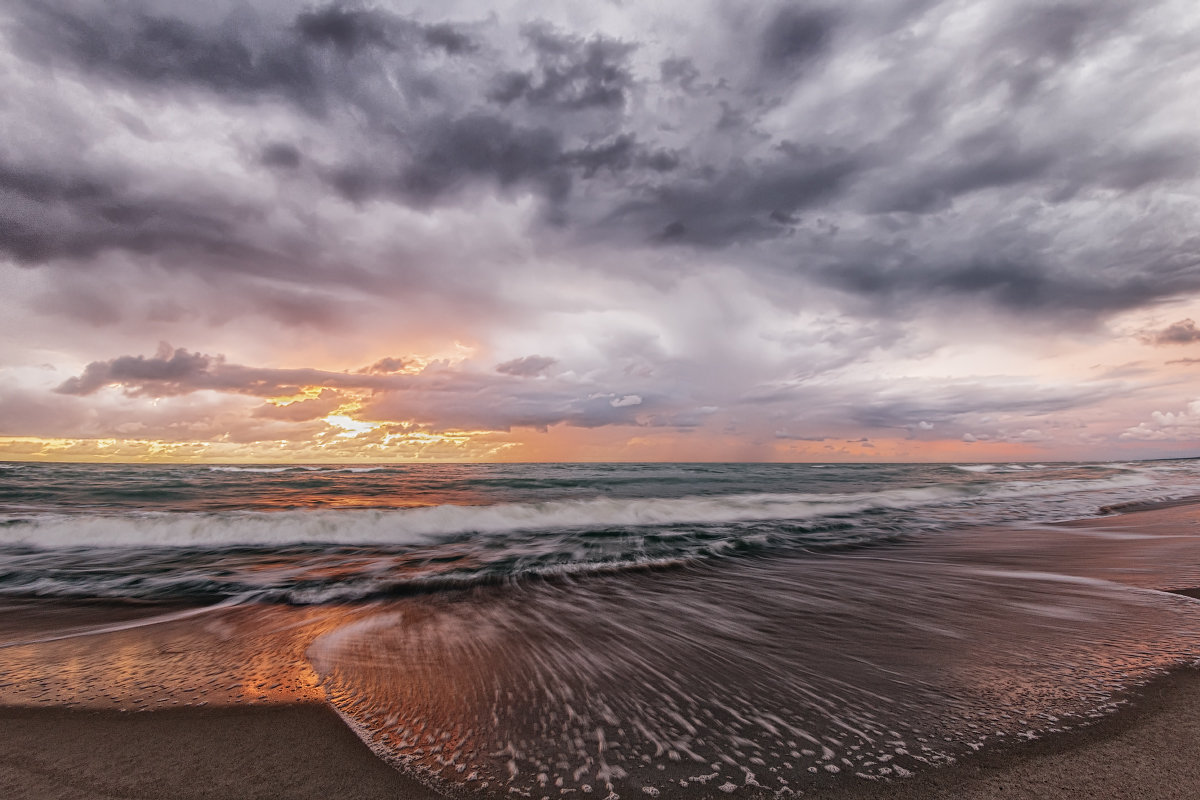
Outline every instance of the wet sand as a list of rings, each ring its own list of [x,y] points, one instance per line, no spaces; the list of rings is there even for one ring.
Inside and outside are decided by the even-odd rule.
[[[430,798],[438,796],[378,760],[327,705],[297,704],[132,712],[31,708],[0,708],[0,796],[13,800],[70,800],[130,798],[204,800],[291,798]]]
[[[144,628],[111,638],[107,647],[94,640],[73,639],[51,644],[45,651],[57,663],[75,665],[60,683],[21,695],[28,682],[12,673],[0,694],[16,705],[0,706],[0,798],[434,798],[440,795],[379,760],[327,705],[315,701],[323,691],[302,661],[305,648],[317,633],[344,623],[346,612],[322,609],[242,608],[199,625],[193,620]],[[1089,725],[1031,742],[986,748],[949,767],[926,770],[906,779],[869,781],[843,774],[822,785],[805,787],[805,798],[872,800],[879,798],[1200,798],[1200,671],[1182,668],[1131,692],[1122,711]],[[49,703],[67,703],[102,676],[132,684],[143,675],[175,674],[179,630],[200,638],[193,652],[210,653],[242,643],[246,651],[235,656],[255,677],[224,699],[206,688],[209,706],[120,711],[114,706],[128,704],[132,689],[112,695],[110,708],[67,708]],[[1075,562],[1071,571],[1196,597],[1196,568],[1188,550],[1159,552],[1151,562],[1131,562],[1118,547],[1124,539],[1094,540],[1083,550],[1072,541],[1053,544],[1058,563]],[[146,615],[147,609],[127,608],[114,615],[101,605],[39,607],[0,608],[0,630],[19,640],[21,631],[65,632],[103,619],[123,621]],[[1200,522],[1200,505],[1137,511],[1071,526],[1101,527],[1115,532],[1153,529],[1191,532]],[[727,798],[713,781],[672,793],[685,798]],[[1012,553],[1028,558],[1031,542],[1011,532],[1005,540]],[[483,791],[464,787],[463,797],[510,797],[503,783]],[[164,681],[153,693],[184,700],[194,695]],[[732,797],[775,796],[741,786]],[[275,653],[276,659],[259,664],[251,657],[257,651]],[[282,616],[289,622],[278,630],[259,623]],[[260,630],[259,640],[229,633],[246,629]],[[202,674],[193,659],[183,676]],[[993,556],[1000,565],[1010,558],[1003,549]],[[285,669],[297,671],[278,688]],[[626,800],[641,793],[623,786]],[[293,640],[291,631],[313,631]],[[36,672],[48,663],[31,661]],[[1168,538],[1161,548],[1177,546]]]
[[[0,795],[12,800],[108,798],[198,799],[237,798],[435,798],[439,795],[379,761],[326,706],[299,704],[171,710],[139,713],[38,708],[0,708]],[[1160,678],[1137,692],[1128,708],[1091,726],[1002,750],[982,752],[955,765],[887,783],[850,779],[834,787],[806,792],[805,797],[847,800],[973,798],[1136,798],[1162,800],[1200,797],[1200,671],[1182,670]],[[695,787],[696,799],[729,797],[712,787]]]
[[[1075,798],[1114,800],[1185,800],[1200,797],[1200,670],[1181,670],[1158,679],[1134,693],[1129,707],[1090,726],[1001,750],[984,751],[948,768],[926,771],[908,779],[885,784],[861,782],[834,790],[806,793],[809,798],[857,800],[949,800],[961,798],[965,800],[1051,800]]]

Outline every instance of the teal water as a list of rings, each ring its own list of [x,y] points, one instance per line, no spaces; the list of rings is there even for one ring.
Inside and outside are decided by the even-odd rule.
[[[1192,495],[1200,484],[1200,461],[1182,460],[1133,463],[960,465],[566,464],[331,466],[212,466],[0,464],[0,595],[165,599],[242,597],[298,603],[340,602],[543,575],[734,560],[870,547],[928,536],[964,526],[1039,522],[1093,516],[1114,505]]]

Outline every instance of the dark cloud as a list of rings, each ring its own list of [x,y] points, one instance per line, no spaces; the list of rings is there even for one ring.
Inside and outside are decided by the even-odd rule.
[[[314,111],[325,109],[326,94],[336,85],[342,68],[319,57],[322,48],[332,48],[345,59],[373,49],[392,55],[431,49],[455,56],[472,52],[477,48],[470,35],[447,23],[425,24],[388,11],[335,4],[300,12],[289,25],[258,14],[245,7],[204,23],[127,4],[91,6],[41,2],[22,5],[25,37],[19,45],[40,57],[63,58],[90,72],[150,85],[190,85],[249,98],[258,93],[281,94]]]
[[[87,365],[82,375],[70,378],[58,387],[57,391],[62,394],[85,395],[90,394],[108,385],[117,384],[134,388],[135,393],[149,393],[147,387],[152,386],[164,395],[192,392],[195,380],[212,375],[209,371],[215,360],[199,353],[190,353],[183,349],[173,350],[164,342],[154,357],[136,356],[122,356],[107,362],[93,362]]]
[[[562,197],[569,189],[569,179],[562,166],[560,137],[548,128],[521,128],[503,118],[480,113],[463,117],[434,119],[428,124],[416,146],[417,152],[413,160],[400,177],[398,189],[415,200],[428,201],[464,184],[470,179],[489,178],[502,188],[528,182],[535,184],[551,197]]]
[[[872,210],[880,212],[902,211],[912,213],[924,213],[946,209],[957,197],[971,192],[1035,181],[1045,175],[1056,161],[1056,155],[1048,151],[1022,147],[1016,135],[1004,127],[967,137],[944,156],[943,162],[922,170],[901,185],[885,189]]]
[[[163,254],[183,250],[206,254],[215,259],[237,259],[240,270],[245,260],[258,259],[258,265],[277,260],[238,238],[233,221],[223,218],[221,210],[182,198],[148,195],[127,184],[124,176],[105,176],[70,164],[13,166],[0,160],[0,198],[6,195],[11,199],[0,212],[6,231],[0,238],[0,250],[24,263],[35,264],[58,258],[86,259],[112,249],[148,254]]]
[[[587,147],[564,154],[568,162],[581,167],[584,177],[591,177],[602,168],[615,172],[628,169],[633,163],[636,152],[636,138],[629,134],[622,134],[611,141]]]
[[[368,374],[389,374],[399,372],[407,366],[408,362],[401,358],[395,357],[385,357],[364,368],[357,371]]]
[[[439,49],[450,55],[470,53],[477,49],[476,43],[467,33],[448,23],[425,24],[374,8],[362,8],[336,4],[300,13],[296,19],[296,28],[303,40],[320,45],[332,45],[347,57],[365,49],[376,48],[394,51],[403,47],[424,46]]]
[[[700,76],[699,70],[690,58],[682,57],[673,57],[663,60],[660,64],[660,77],[663,83],[676,83],[686,91],[691,91]]]
[[[24,36],[19,44],[23,49],[38,50],[38,56],[70,60],[88,72],[150,84],[190,84],[220,91],[247,92],[278,91],[300,99],[311,95],[318,85],[312,65],[296,42],[278,38],[269,42],[256,16],[249,12],[237,13],[217,24],[204,25],[138,8],[135,3],[112,6],[73,5],[49,2],[24,4]]]
[[[497,77],[488,96],[498,104],[507,105],[521,100],[533,106],[542,106],[571,111],[593,108],[621,108],[634,81],[627,61],[635,46],[598,36],[587,39],[563,33],[545,24],[529,25],[522,33],[536,56],[537,68],[527,71],[509,71]]]
[[[296,28],[304,40],[318,44],[333,45],[347,55],[367,47],[383,47],[391,49],[395,46],[388,35],[387,17],[377,11],[333,5],[301,13],[296,19]]]
[[[496,372],[521,377],[530,377],[538,375],[557,362],[555,358],[537,355],[531,355],[504,362],[496,366]]]
[[[259,159],[262,164],[269,167],[289,169],[294,169],[300,165],[302,156],[299,150],[291,144],[277,142],[269,144],[262,149]]]
[[[948,319],[972,321],[952,338],[964,351],[996,329],[1052,334],[1055,342],[1133,325],[1160,313],[1158,304],[1200,293],[1200,238],[1194,232],[1200,152],[1186,124],[1195,92],[1193,22],[1121,1],[983,3],[969,13],[940,0],[772,2],[735,11],[652,4],[561,9],[528,5],[500,14],[418,0],[400,10],[368,3],[17,0],[0,11],[8,59],[0,73],[0,269],[7,269],[3,357],[60,351],[87,368],[59,386],[54,407],[132,408],[155,396],[179,407],[213,398],[272,429],[309,425],[343,401],[363,402],[376,420],[417,421],[426,429],[621,425],[747,431],[769,444],[773,430],[798,439],[853,438],[869,426],[1016,441],[1050,425],[941,429],[973,403],[1016,415],[1068,409],[1056,393],[996,401],[956,380],[899,398],[873,383],[857,398],[839,382],[941,352]],[[409,345],[414,351],[347,372],[252,367],[315,352],[356,365]],[[554,352],[503,361],[420,364],[460,343],[481,353]],[[94,360],[158,338],[202,343],[200,349]],[[1200,341],[1188,320],[1144,333],[1152,345]],[[259,402],[318,385],[320,397],[252,412]],[[1111,373],[1106,379],[1138,382],[1153,376]]]
[[[1200,273],[1169,280],[1155,281],[1144,275],[1077,273],[1049,266],[1035,259],[1019,261],[996,257],[977,256],[958,262],[939,264],[906,259],[897,264],[875,263],[841,263],[822,269],[816,274],[823,282],[847,292],[887,305],[934,306],[946,298],[971,298],[979,303],[1022,314],[1059,314],[1065,323],[1080,313],[1088,317],[1137,307],[1158,298],[1200,287]]]
[[[805,148],[785,143],[771,160],[750,164],[736,164],[723,174],[681,175],[678,179],[653,185],[644,190],[645,198],[624,204],[613,212],[607,222],[629,227],[659,241],[715,247],[785,235],[795,212],[839,196],[858,170],[858,164],[853,156],[837,149]]]
[[[477,43],[466,33],[447,23],[440,23],[421,27],[421,34],[425,42],[432,46],[440,48],[450,55],[457,55],[471,53],[478,49]]]
[[[360,371],[353,373],[301,368],[295,369],[259,368],[227,363],[223,357],[191,352],[162,343],[154,356],[121,356],[110,360],[90,362],[81,375],[67,379],[54,390],[60,394],[84,396],[92,394],[107,386],[118,385],[129,396],[167,397],[207,390],[268,397],[292,395],[309,386],[368,390],[400,388],[402,377]]]
[[[834,12],[824,9],[806,8],[786,5],[770,19],[762,34],[761,54],[765,66],[774,71],[791,70],[806,65],[829,51],[838,19]]]
[[[1142,339],[1148,343],[1159,345],[1188,344],[1200,341],[1200,330],[1191,318],[1173,323],[1158,331],[1152,331],[1145,334]]]

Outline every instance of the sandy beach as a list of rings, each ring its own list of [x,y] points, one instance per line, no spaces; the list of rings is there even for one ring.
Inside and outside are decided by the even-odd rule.
[[[41,645],[16,644],[3,650],[7,679],[0,686],[0,796],[11,798],[425,798],[441,794],[378,758],[322,699],[331,688],[314,674],[304,653],[318,637],[362,616],[354,606],[321,608],[252,606],[193,617],[184,605],[11,602],[0,611],[0,630],[10,644],[43,637]],[[911,777],[876,780],[822,774],[795,788],[814,798],[1185,798],[1200,795],[1200,673],[1182,666],[1118,696],[1117,713],[1027,742],[1014,737],[936,768],[917,768]],[[1155,571],[1121,556],[1123,547],[1143,534],[1154,534],[1156,548],[1183,548],[1196,527],[1200,505],[1176,504],[1055,526],[1072,538],[1077,530],[1098,533],[1085,547],[1073,547],[1073,539],[1026,537],[1011,531],[1002,545],[989,546],[986,563],[1013,567],[1042,551],[1076,574],[1194,597],[1194,568],[1183,549],[1157,551]],[[724,798],[732,784],[675,782],[660,793],[665,798]],[[456,797],[510,797],[506,782],[455,787]],[[435,604],[419,614],[420,604],[405,612],[414,631],[421,631],[422,613],[434,619],[447,610]],[[951,565],[965,546],[978,559],[970,536],[935,553]],[[773,797],[777,792],[738,785],[734,796]],[[229,684],[230,661],[247,665],[240,680]],[[639,579],[669,586],[684,579],[666,575]],[[467,700],[447,697],[440,708],[451,714]],[[105,632],[76,638],[73,633],[99,624]],[[625,783],[619,793],[632,797],[640,785]],[[137,621],[149,615],[160,621],[142,626]],[[1185,621],[1189,602],[1179,598]],[[597,785],[592,797],[606,795]]]
[[[326,706],[307,704],[279,706],[235,707],[144,712],[82,711],[48,708],[0,708],[0,790],[11,800],[110,798],[205,800],[220,798],[312,798],[437,798],[438,794],[379,761]],[[886,783],[846,780],[835,787],[808,792],[807,797],[852,800],[971,798],[1114,798],[1174,800],[1197,797],[1200,785],[1200,671],[1182,670],[1158,679],[1134,693],[1129,707],[1089,727],[998,751],[982,752],[953,766]],[[696,787],[694,798],[727,797],[712,787]]]
[[[175,798],[191,800],[226,798],[417,798],[437,796],[377,759],[327,706],[314,704],[131,712],[72,710],[53,708],[0,708],[0,795],[13,800],[111,798]]]

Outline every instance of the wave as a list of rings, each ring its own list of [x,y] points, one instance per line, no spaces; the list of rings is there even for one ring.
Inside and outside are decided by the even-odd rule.
[[[255,466],[218,465],[205,468],[211,472],[270,474],[293,472],[348,473],[354,474],[397,471],[395,466],[339,466],[305,465]]]
[[[250,467],[228,466],[210,466],[208,470],[214,472],[251,473],[267,474],[288,472],[297,470],[298,468],[293,466],[271,467]]]
[[[156,512],[131,515],[76,515],[50,514],[5,520],[0,526],[0,545],[45,549],[91,547],[175,547],[196,549],[307,544],[405,546],[428,544],[456,536],[561,529],[606,529],[651,526],[711,525],[825,518],[856,518],[868,512],[969,503],[982,500],[1033,497],[1147,485],[1152,479],[1143,475],[1125,474],[1098,480],[1012,481],[1000,484],[939,485],[852,493],[771,493],[660,498],[596,498],[535,503],[501,503],[489,505],[444,505],[397,509],[252,511],[197,513]]]
[[[953,465],[955,469],[965,472],[978,474],[997,473],[1022,472],[1042,469],[1046,469],[1046,466],[1041,464],[1022,464],[1012,463],[990,464]]]

